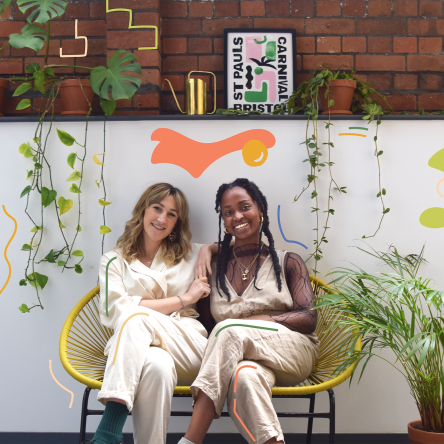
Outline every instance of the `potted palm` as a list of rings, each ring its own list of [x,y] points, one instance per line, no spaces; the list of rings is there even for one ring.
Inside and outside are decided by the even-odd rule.
[[[346,315],[335,325],[340,325],[345,329],[354,332],[351,343],[361,337],[362,350],[350,352],[350,357],[337,368],[338,373],[347,367],[355,360],[362,361],[361,377],[368,361],[374,356],[384,359],[397,369],[404,377],[408,383],[419,412],[420,420],[409,422],[408,427],[409,436],[413,444],[444,443],[444,370],[443,366],[444,350],[444,328],[443,305],[444,292],[430,288],[433,282],[430,278],[418,277],[419,268],[423,260],[424,247],[419,255],[401,256],[395,248],[388,253],[361,250],[379,259],[388,271],[375,275],[360,269],[339,268],[330,273],[338,276],[331,283],[336,289],[336,294],[325,294],[318,299],[317,308],[328,306],[340,308]],[[393,362],[375,353],[383,348],[390,349],[394,356]]]

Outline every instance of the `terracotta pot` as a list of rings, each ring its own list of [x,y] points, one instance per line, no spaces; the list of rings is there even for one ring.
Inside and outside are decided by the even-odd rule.
[[[0,78],[0,110],[1,108],[1,107],[5,92],[8,88],[8,84],[9,82],[7,80],[3,79]],[[0,113],[0,116],[4,116],[4,114]]]
[[[322,86],[319,91],[319,96],[323,110],[322,114],[324,115],[329,114],[329,108],[328,104],[331,99],[336,103],[330,108],[330,114],[345,114],[349,115],[353,113],[350,110],[351,104],[356,86],[356,81],[350,80],[339,79],[330,81],[330,92],[327,98],[323,98],[327,88]]]
[[[416,420],[418,421],[413,421],[408,424],[408,435],[412,443],[413,444],[444,444],[444,433],[437,433],[427,432],[414,428],[415,425],[421,424],[421,420]]]
[[[59,90],[62,101],[63,110],[60,115],[67,116],[86,116],[89,110],[89,106],[88,102],[92,103],[94,93],[90,85],[90,81],[86,79],[69,79],[61,82],[60,90]],[[81,82],[83,89],[81,87],[79,82]],[[85,95],[86,94],[88,101],[86,100]]]

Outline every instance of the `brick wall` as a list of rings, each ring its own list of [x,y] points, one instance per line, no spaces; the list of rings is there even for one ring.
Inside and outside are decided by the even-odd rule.
[[[297,34],[297,59],[298,81],[309,78],[308,72],[326,62],[331,69],[354,69],[363,78],[367,78],[375,88],[386,94],[391,105],[396,111],[444,110],[442,41],[444,33],[443,0],[210,0],[206,1],[142,0],[110,0],[109,8],[128,8],[133,10],[133,24],[159,24],[161,30],[160,51],[142,50],[136,48],[153,42],[153,31],[128,30],[128,13],[122,12],[105,13],[105,1],[70,1],[64,19],[53,22],[50,63],[70,62],[85,66],[100,64],[117,49],[123,48],[136,53],[143,70],[142,87],[130,102],[120,101],[116,114],[136,114],[177,113],[177,108],[165,78],[171,81],[183,106],[184,76],[191,70],[211,71],[217,74],[217,106],[223,106],[223,31],[225,27],[254,28],[293,28]],[[33,51],[8,48],[0,53],[0,77],[22,73],[23,62],[42,61],[43,49],[36,58]],[[0,48],[10,32],[18,32],[25,20],[14,2],[0,17]],[[79,18],[79,34],[87,36],[90,45],[87,58],[60,58],[56,56],[61,43],[65,54],[73,54],[83,49],[83,42],[74,40],[74,18]],[[13,112],[17,99],[9,99],[4,112]],[[86,71],[77,68],[69,74],[81,75]],[[209,107],[213,98],[209,95]],[[35,102],[43,99],[36,97]],[[208,76],[202,76],[208,82]]]

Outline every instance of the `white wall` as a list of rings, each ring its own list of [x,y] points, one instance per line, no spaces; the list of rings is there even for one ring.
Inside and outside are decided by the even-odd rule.
[[[306,259],[312,246],[314,215],[310,211],[312,203],[307,193],[298,203],[291,203],[304,184],[308,171],[308,163],[302,163],[305,155],[305,121],[244,121],[240,119],[207,121],[157,121],[107,122],[106,182],[108,191],[107,224],[113,230],[106,238],[106,249],[113,248],[139,195],[148,185],[158,181],[168,181],[181,188],[190,200],[193,240],[200,243],[216,241],[217,217],[214,211],[215,192],[221,183],[243,176],[254,180],[268,198],[272,231],[278,248],[294,251]],[[56,266],[48,265],[42,268],[52,279],[42,293],[43,310],[35,309],[29,314],[21,314],[17,307],[23,303],[30,305],[36,300],[32,287],[20,287],[27,254],[19,249],[30,240],[32,226],[24,212],[25,199],[18,198],[26,184],[26,169],[31,169],[32,162],[17,153],[21,143],[31,141],[34,134],[35,123],[12,123],[0,125],[1,145],[0,203],[18,221],[18,232],[7,253],[12,267],[12,279],[0,297],[0,348],[3,364],[0,369],[0,381],[4,407],[0,431],[51,432],[77,432],[79,427],[81,400],[84,387],[65,372],[58,358],[58,343],[62,325],[75,303],[96,284],[101,245],[101,208],[96,201],[103,196],[93,181],[100,176],[100,167],[93,162],[92,155],[103,151],[103,123],[91,122],[88,129],[88,150],[82,208],[82,229],[76,247],[85,251],[84,274],[60,273]],[[386,250],[393,243],[402,254],[415,253],[426,243],[425,257],[430,262],[422,268],[423,275],[435,278],[438,289],[444,286],[442,267],[443,230],[426,228],[419,224],[419,216],[426,208],[443,205],[435,186],[444,174],[427,166],[428,159],[442,147],[440,139],[443,123],[439,121],[382,121],[378,144],[385,154],[381,157],[383,186],[387,189],[386,203],[391,209],[376,237],[367,241],[373,248]],[[368,138],[337,136],[352,126],[365,126],[363,121],[335,121],[332,129],[334,174],[340,186],[347,186],[348,194],[336,197],[332,206],[336,211],[329,224],[328,243],[324,247],[325,258],[320,262],[321,278],[333,267],[345,265],[347,260],[376,272],[375,264],[355,248],[363,234],[371,234],[379,223],[380,205],[377,199],[377,169],[373,151],[374,124],[370,128]],[[337,409],[337,431],[342,433],[373,432],[406,432],[406,423],[419,417],[406,383],[390,366],[381,361],[370,364],[360,385],[344,383],[336,389]],[[201,142],[213,142],[249,129],[262,128],[274,133],[276,142],[263,166],[255,168],[245,165],[239,150],[214,162],[197,180],[178,166],[165,164],[151,165],[151,154],[157,143],[150,140],[152,131],[162,127],[172,129]],[[48,150],[59,195],[72,198],[66,178],[72,172],[65,160],[74,147],[63,146],[54,132],[50,134]],[[59,244],[59,233],[53,222],[54,210],[52,206],[45,211],[48,229],[42,251],[46,253]],[[0,208],[0,247],[1,253],[12,234],[13,225]],[[84,122],[56,122],[55,126],[70,133],[83,143]],[[287,243],[281,237],[277,222],[277,205],[281,205],[281,221],[287,239],[297,240],[309,246],[308,252],[298,245]],[[220,419],[212,424],[211,432],[232,432],[236,430],[230,419]],[[282,419],[284,432],[302,432],[306,421]],[[62,217],[70,238],[76,225],[76,204],[73,209]],[[48,359],[52,359],[55,378],[75,394],[73,406],[69,409],[70,395],[55,384],[49,372]],[[190,418],[172,418],[169,432],[184,432]],[[308,406],[307,401],[276,400],[274,405],[283,409]],[[0,289],[9,273],[3,257],[0,261]],[[315,431],[327,432],[327,421],[316,420]],[[173,407],[190,407],[190,399],[174,400]],[[327,408],[327,394],[320,394],[317,409]],[[93,432],[100,418],[93,418],[88,421],[88,430]],[[131,421],[126,422],[125,431],[132,431]],[[326,133],[320,121],[320,136]],[[38,206],[30,206],[35,215]]]

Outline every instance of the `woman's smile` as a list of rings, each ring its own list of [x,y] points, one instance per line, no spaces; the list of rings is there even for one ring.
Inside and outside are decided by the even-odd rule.
[[[150,224],[157,230],[162,231],[166,229],[166,228],[160,226],[153,223]]]

